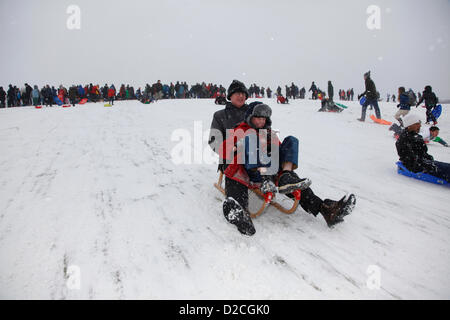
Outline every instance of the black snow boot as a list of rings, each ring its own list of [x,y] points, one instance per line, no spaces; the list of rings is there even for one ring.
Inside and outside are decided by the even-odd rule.
[[[237,201],[230,197],[223,202],[223,212],[226,220],[232,224],[236,225],[237,229],[242,234],[250,236],[254,235],[256,231],[253,224],[250,216],[248,212],[242,208],[242,207]]]
[[[292,171],[288,171],[286,170],[284,171],[283,171],[279,178],[278,183],[278,191],[283,194],[288,194],[298,189],[302,190],[307,189],[311,185],[311,181],[310,180],[306,178],[304,179],[300,179],[296,173]]]
[[[344,217],[350,214],[353,210],[356,204],[356,198],[354,194],[350,194],[347,198],[347,196],[340,200],[341,204],[341,209],[339,215],[340,217]]]
[[[345,220],[339,215],[341,207],[340,201],[338,202],[329,199],[325,199],[320,210],[320,212],[324,218],[327,224],[330,228],[339,223],[343,222]]]
[[[347,197],[345,195],[340,201],[334,201],[329,199],[325,199],[322,205],[321,212],[325,219],[329,227],[331,227],[336,224],[344,221],[344,217],[350,214],[354,208],[356,203],[356,198],[353,193]]]

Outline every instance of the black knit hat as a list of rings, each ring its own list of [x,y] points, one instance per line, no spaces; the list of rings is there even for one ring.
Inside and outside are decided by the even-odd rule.
[[[233,81],[230,86],[229,85],[227,99],[230,100],[232,95],[237,92],[241,92],[245,94],[246,95],[246,99],[248,99],[249,94],[247,89],[245,85],[241,82],[237,80],[233,80]]]

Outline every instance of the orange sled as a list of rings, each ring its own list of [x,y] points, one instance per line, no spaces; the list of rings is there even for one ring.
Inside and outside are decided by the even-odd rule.
[[[373,115],[371,115],[370,118],[376,123],[384,125],[392,125],[392,122],[386,121],[388,120],[380,119],[377,118]]]

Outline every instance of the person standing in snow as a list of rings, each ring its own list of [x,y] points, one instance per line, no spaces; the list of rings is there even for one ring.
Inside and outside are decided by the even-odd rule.
[[[72,104],[73,108],[76,104],[78,99],[78,88],[74,85],[72,85],[69,89],[68,95],[70,104]]]
[[[114,100],[116,95],[116,90],[113,84],[109,87],[109,88],[107,93],[108,97],[109,104],[113,105],[114,104]]]
[[[308,91],[308,92],[312,91],[312,99],[315,100],[317,99],[317,88],[314,82],[315,81],[313,81],[311,86],[309,90]]]
[[[6,100],[6,93],[3,88],[3,87],[0,86],[0,108],[5,108],[6,106],[5,102]]]
[[[367,107],[370,105],[371,106],[375,109],[376,117],[381,120],[381,113],[378,104],[378,96],[375,84],[371,78],[369,70],[368,72],[364,74],[365,86],[365,92],[361,94],[358,96],[358,100],[360,100],[362,96],[366,96],[366,100],[362,107],[362,112],[361,116],[362,117],[357,120],[364,122],[365,120]]]
[[[433,110],[436,106],[438,102],[439,101],[434,92],[432,92],[432,87],[428,85],[429,86],[426,86],[421,98],[420,99],[416,106],[417,108],[424,100],[425,102],[425,106],[427,110],[426,113],[427,118],[426,122],[427,124],[432,121],[433,121],[433,125],[437,125],[437,121],[435,117],[432,112]]]
[[[333,102],[334,93],[334,89],[332,84],[331,81],[328,81],[328,100],[329,98],[330,102]]]

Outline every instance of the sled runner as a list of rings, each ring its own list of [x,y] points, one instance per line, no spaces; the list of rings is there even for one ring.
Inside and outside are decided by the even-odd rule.
[[[293,204],[289,209],[274,200],[275,195],[271,192],[264,194],[258,187],[248,186],[249,190],[250,190],[255,194],[258,199],[258,203],[255,207],[257,208],[252,208],[251,209],[249,205],[249,211],[251,218],[255,218],[261,215],[270,204],[280,211],[286,214],[291,214],[295,212],[299,204],[301,196],[301,190],[295,190],[292,194],[294,198]],[[219,176],[219,181],[213,185],[224,195],[226,195],[223,185],[223,177],[224,175],[222,171]]]
[[[71,105],[62,105],[63,108],[67,108],[72,106]]]
[[[449,183],[444,180],[431,175],[426,173],[420,172],[416,173],[409,171],[400,161],[395,164],[398,166],[397,171],[397,173],[402,175],[431,183],[442,185],[449,185],[447,184]]]

